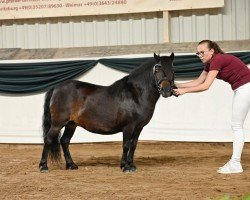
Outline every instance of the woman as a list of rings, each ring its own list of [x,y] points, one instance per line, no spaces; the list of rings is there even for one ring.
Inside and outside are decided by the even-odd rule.
[[[190,93],[201,92],[209,89],[215,78],[222,79],[230,84],[234,92],[232,112],[232,118],[231,125],[233,133],[233,151],[231,159],[223,166],[219,168],[217,172],[222,174],[239,173],[243,172],[241,164],[241,156],[244,144],[243,124],[249,110],[250,106],[250,70],[241,60],[234,56],[224,53],[220,48],[217,43],[209,40],[202,40],[198,45],[196,54],[205,65],[203,71],[197,79],[189,82],[183,83],[175,83],[178,88],[173,90],[176,95],[182,95],[186,93]]]

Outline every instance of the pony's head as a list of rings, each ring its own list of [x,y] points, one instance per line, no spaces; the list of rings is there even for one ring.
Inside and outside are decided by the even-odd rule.
[[[157,55],[154,53],[155,64],[153,68],[153,72],[155,79],[155,83],[160,94],[164,97],[169,97],[173,95],[173,89],[176,88],[174,84],[174,74],[173,67],[174,53],[170,53],[172,54],[169,56],[163,56]]]

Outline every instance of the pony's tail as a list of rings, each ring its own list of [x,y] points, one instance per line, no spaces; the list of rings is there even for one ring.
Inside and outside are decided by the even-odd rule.
[[[46,93],[45,98],[44,108],[43,119],[43,136],[44,142],[45,144],[48,138],[48,134],[51,127],[51,120],[50,105],[50,101],[53,93],[53,89],[51,89]],[[47,145],[48,150],[48,154],[51,160],[56,162],[60,160],[61,156],[60,148],[60,144],[59,137],[60,139],[60,134],[59,132],[58,137],[50,137],[51,140],[49,145]]]

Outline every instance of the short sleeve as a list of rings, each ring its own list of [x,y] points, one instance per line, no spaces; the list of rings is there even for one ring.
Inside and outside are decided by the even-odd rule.
[[[223,56],[222,56],[219,54],[217,54],[212,60],[210,63],[209,70],[210,71],[215,70],[220,71],[223,65]]]
[[[210,64],[206,63],[208,64],[205,64],[204,69],[206,72],[209,72],[209,68]]]

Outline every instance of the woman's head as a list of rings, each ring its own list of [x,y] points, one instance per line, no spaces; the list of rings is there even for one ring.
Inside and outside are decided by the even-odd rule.
[[[224,53],[218,45],[217,43],[210,40],[201,40],[203,41],[199,42],[197,49],[197,51],[196,55],[200,58],[203,63],[205,63],[209,62],[212,58],[214,54],[224,54]]]

